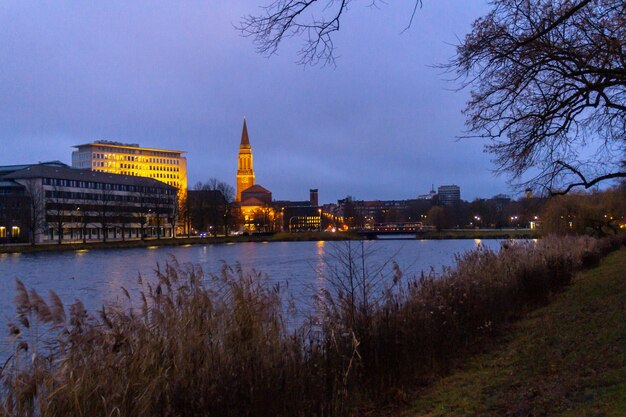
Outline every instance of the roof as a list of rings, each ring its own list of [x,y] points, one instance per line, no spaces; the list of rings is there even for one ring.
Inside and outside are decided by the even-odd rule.
[[[249,138],[247,128],[245,116],[244,118],[242,132],[241,138],[241,142],[240,146],[250,146]]]
[[[137,144],[115,144],[115,142],[100,142],[96,141],[94,142],[77,145],[71,146],[74,148],[78,148],[90,146],[93,147],[103,146],[122,149],[129,149],[149,151],[165,152],[169,152],[183,154],[188,153],[185,151],[172,150],[166,149],[150,148],[135,146]]]
[[[265,188],[260,185],[256,184],[242,191],[242,194],[247,193],[256,193],[271,194],[271,192]]]
[[[19,171],[25,169],[34,165],[40,165],[63,166],[69,166],[60,161],[56,160],[54,161],[44,162],[40,162],[37,164],[28,164],[12,165],[0,166],[0,177],[7,175],[13,172]]]
[[[240,206],[262,206],[268,204],[254,197],[250,197],[252,198],[248,198],[240,202]]]
[[[0,177],[0,180],[22,179],[33,178],[50,178],[65,179],[83,181],[90,181],[102,183],[113,183],[138,186],[144,186],[176,189],[169,185],[151,178],[108,173],[93,171],[86,169],[78,169],[65,166],[41,164],[37,164],[28,166],[21,170],[15,171]]]

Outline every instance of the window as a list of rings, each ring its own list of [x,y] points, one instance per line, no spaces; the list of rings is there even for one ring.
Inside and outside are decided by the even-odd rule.
[[[19,237],[20,235],[20,227],[16,226],[13,226],[11,229],[11,236],[14,237]]]

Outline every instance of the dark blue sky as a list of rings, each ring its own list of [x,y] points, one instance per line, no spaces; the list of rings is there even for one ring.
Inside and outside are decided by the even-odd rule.
[[[257,182],[271,190],[276,199],[307,199],[309,188],[318,188],[321,202],[331,202],[349,194],[360,199],[404,199],[428,192],[431,185],[458,184],[464,200],[508,192],[504,178],[494,177],[491,164],[480,140],[455,141],[464,129],[462,110],[468,92],[454,92],[455,84],[434,65],[443,63],[454,54],[453,44],[468,31],[473,20],[487,12],[486,2],[427,1],[417,13],[412,28],[402,34],[412,9],[412,2],[390,2],[378,9],[363,6],[368,2],[354,2],[335,40],[338,55],[337,68],[296,66],[299,39],[289,40],[271,59],[257,54],[251,39],[242,38],[234,28],[244,14],[255,14],[268,0],[215,1],[19,1],[0,3],[0,165],[58,159],[70,164],[72,145],[102,139],[187,151],[190,184],[214,177],[234,185],[237,154],[243,116],[247,117]]]

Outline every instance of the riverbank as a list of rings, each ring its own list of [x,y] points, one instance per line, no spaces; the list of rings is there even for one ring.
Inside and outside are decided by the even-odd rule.
[[[52,243],[40,244],[33,246],[29,244],[18,244],[0,245],[0,253],[23,253],[94,250],[151,247],[218,244],[249,242],[280,242],[303,241],[327,241],[360,240],[365,238],[357,233],[347,232],[332,233],[328,232],[305,232],[298,233],[253,234],[245,236],[193,237],[183,237],[163,239],[156,239],[98,242],[81,243],[83,242]],[[432,240],[447,239],[526,239],[539,238],[540,234],[536,231],[526,230],[496,230],[478,229],[476,230],[455,230],[427,231],[420,234],[415,238]],[[394,238],[390,234],[388,238]]]
[[[611,416],[626,415],[626,369],[625,354],[626,316],[624,309],[626,302],[626,249],[622,248],[604,259],[599,267],[578,274],[571,285],[548,305],[531,313],[524,319],[514,324],[502,341],[503,345],[470,360],[462,369],[439,381],[422,393],[411,409],[400,414],[404,417],[435,416],[512,416],[525,415],[578,416],[602,415]]]

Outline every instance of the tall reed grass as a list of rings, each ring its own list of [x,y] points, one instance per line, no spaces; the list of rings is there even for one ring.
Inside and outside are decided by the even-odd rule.
[[[144,280],[139,304],[128,295],[125,303],[107,305],[93,315],[78,301],[66,307],[53,292],[47,300],[18,281],[16,298],[17,316],[9,329],[16,349],[0,375],[0,416],[127,416],[138,417],[179,416],[356,416],[363,407],[401,399],[404,388],[423,382],[447,367],[452,359],[461,357],[484,339],[498,332],[511,320],[568,284],[577,269],[596,264],[604,254],[622,242],[569,237],[543,239],[537,242],[507,242],[498,253],[482,247],[457,257],[455,266],[440,274],[430,273],[408,279],[392,261],[384,268],[370,268],[362,244],[351,242],[337,251],[339,261],[328,277],[329,286],[314,296],[318,312],[300,326],[290,324],[296,314],[285,290],[262,274],[226,266],[218,274],[205,275],[198,266],[180,265],[173,259],[156,272],[155,280]]]

